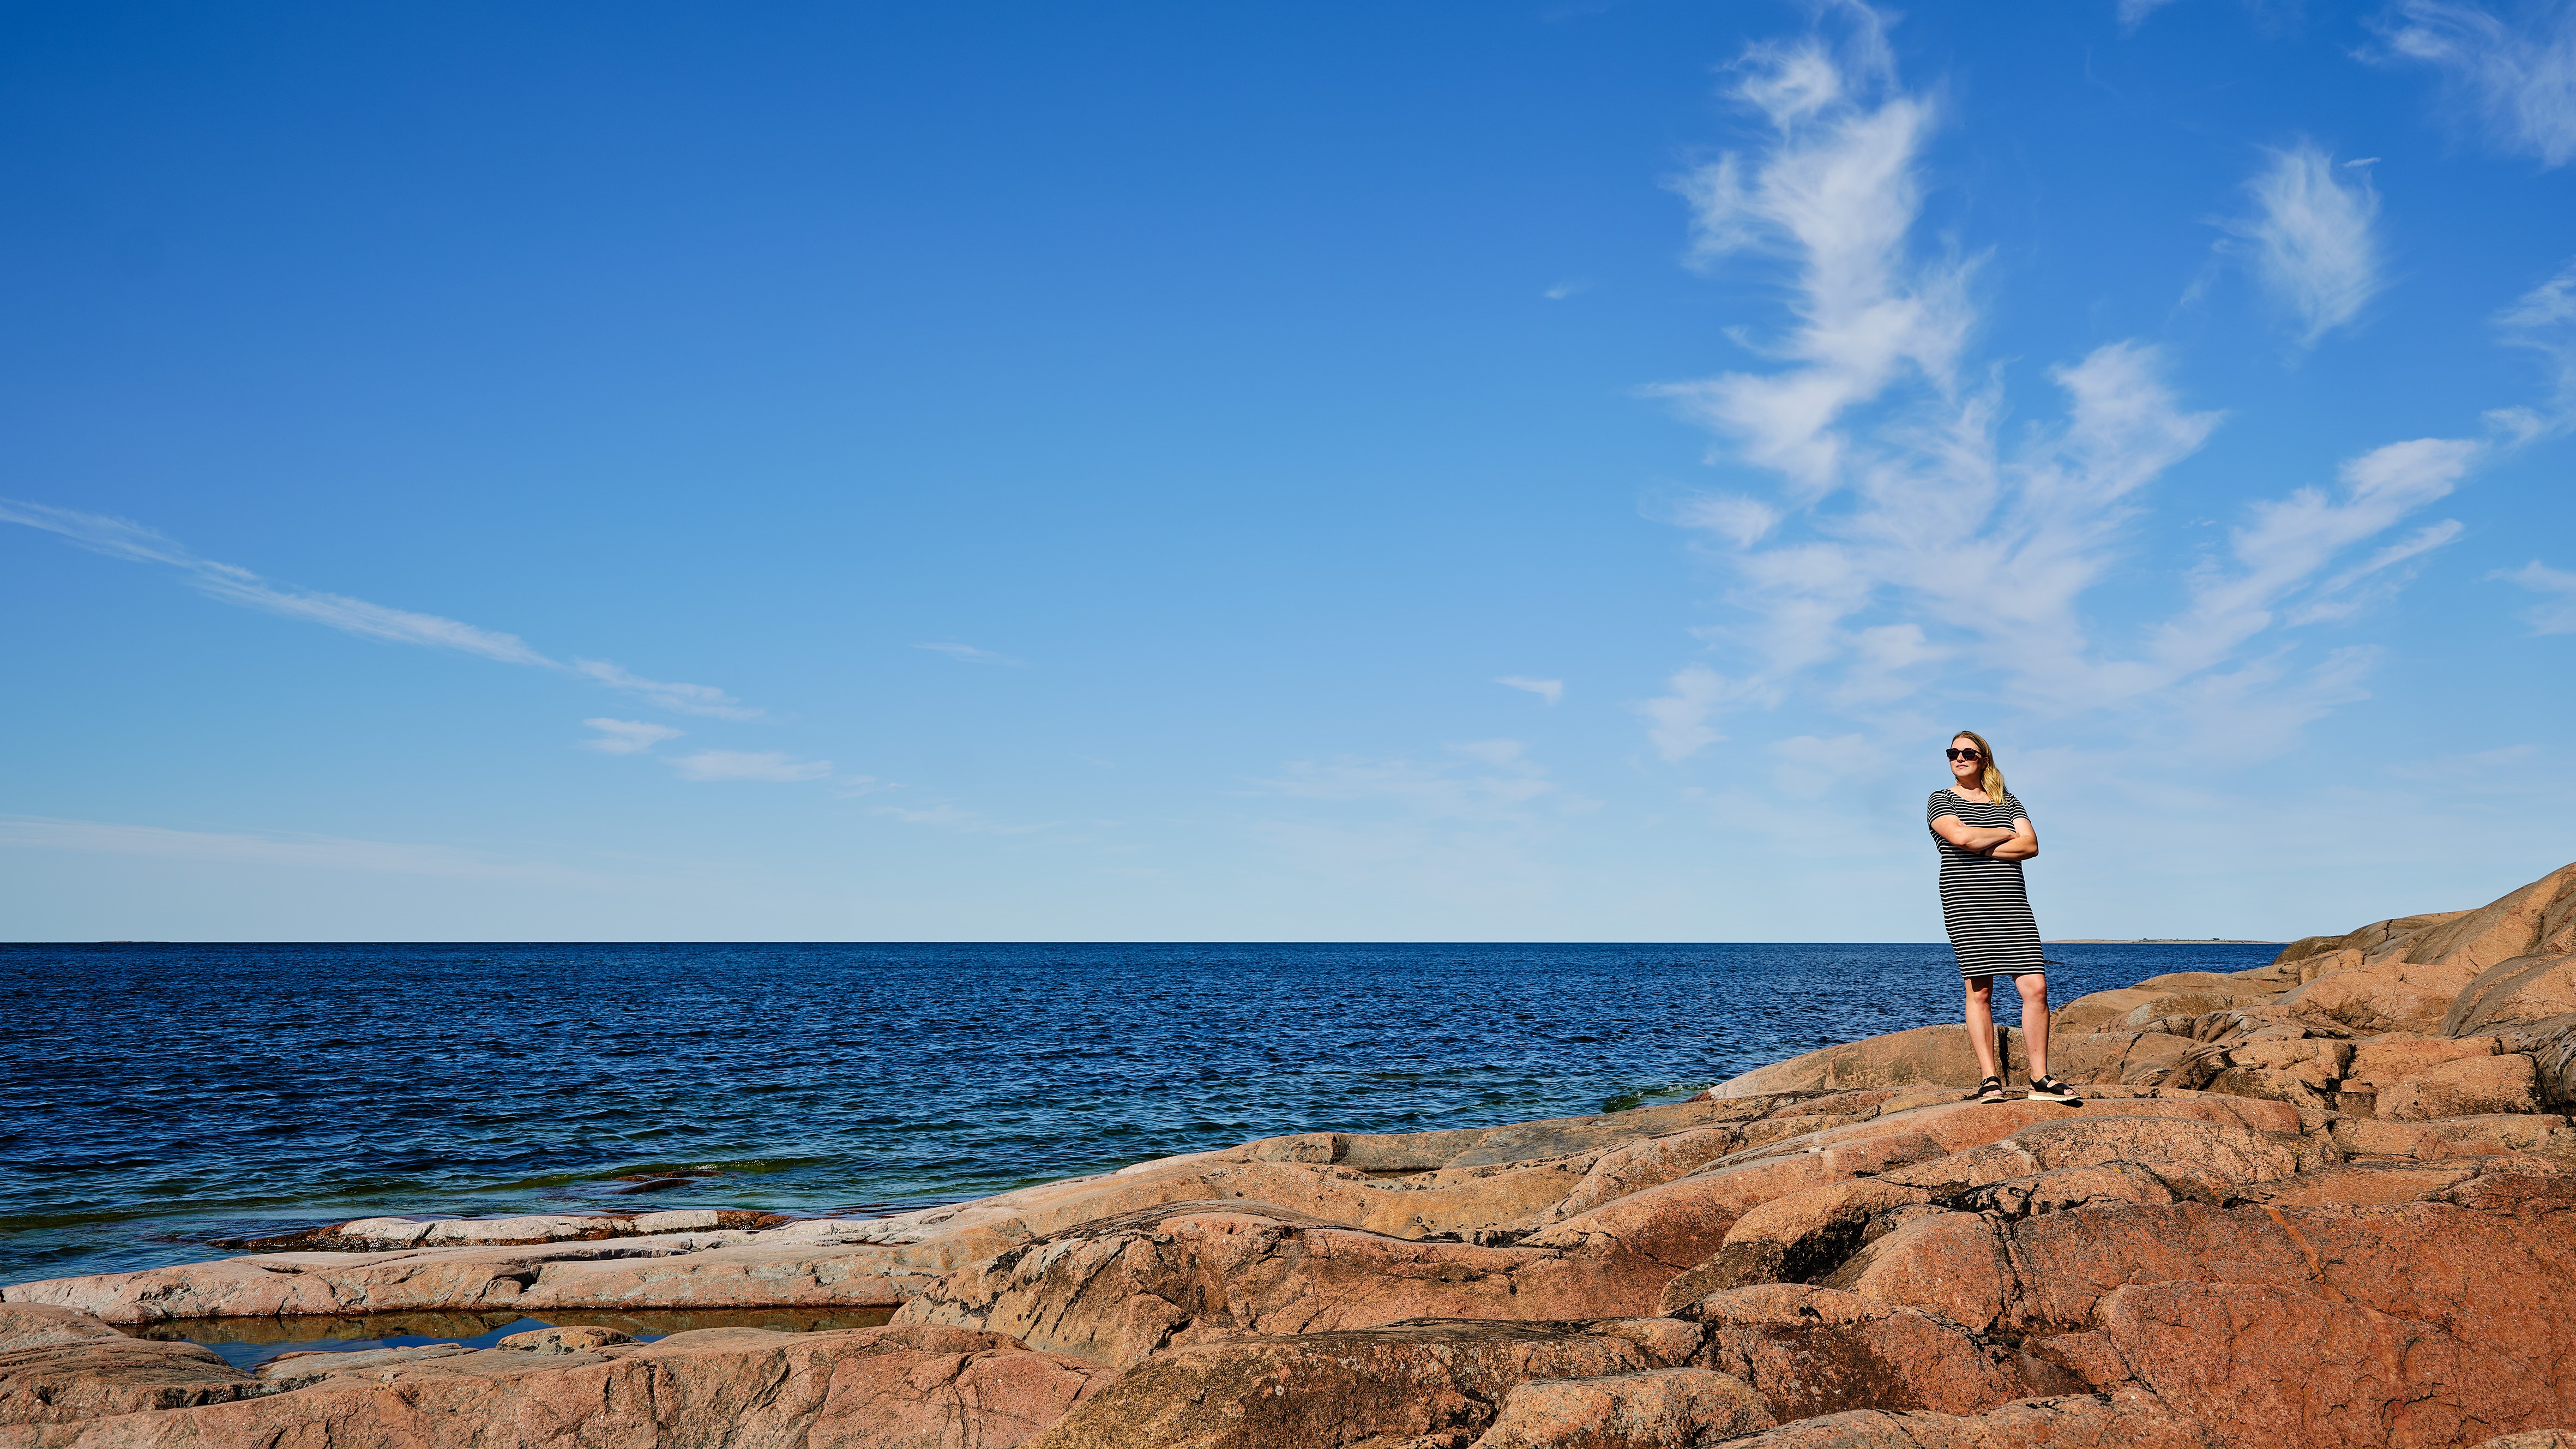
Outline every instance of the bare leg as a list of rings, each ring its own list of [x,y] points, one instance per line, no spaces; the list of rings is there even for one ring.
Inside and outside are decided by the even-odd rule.
[[[1969,979],[1966,984],[1965,1017],[1968,1033],[1978,1058],[1983,1076],[2002,1079],[2003,1072],[1997,1058],[1996,1035],[1991,1013],[1993,977],[1986,976]]]
[[[2034,1083],[2048,1077],[2047,1057],[2049,1044],[2049,1011],[2045,973],[2032,973],[2014,977],[2022,1001],[2021,1020],[2030,1077]]]

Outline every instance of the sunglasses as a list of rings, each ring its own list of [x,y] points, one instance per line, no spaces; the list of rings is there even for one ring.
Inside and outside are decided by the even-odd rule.
[[[1965,750],[1954,748],[1949,748],[1944,752],[1948,759],[1953,761],[1970,760],[1980,760],[1984,757],[1980,751],[1972,749]]]

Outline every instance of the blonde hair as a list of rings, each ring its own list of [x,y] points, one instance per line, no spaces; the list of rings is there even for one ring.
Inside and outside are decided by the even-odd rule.
[[[1958,738],[1967,738],[1977,745],[1983,756],[1983,775],[1980,783],[1990,802],[2003,805],[2010,798],[1992,746],[1977,732],[1965,729],[1953,732],[1953,745]]]

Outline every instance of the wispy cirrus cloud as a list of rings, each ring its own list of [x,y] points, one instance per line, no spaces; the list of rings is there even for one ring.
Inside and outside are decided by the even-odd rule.
[[[2546,635],[2576,633],[2576,572],[2554,569],[2534,560],[2520,569],[2493,573],[2490,578],[2514,583],[2540,596],[2539,601],[2522,612],[2521,616],[2535,634]]]
[[[2383,44],[2367,57],[2384,63],[2426,65],[2438,76],[2444,118],[2459,126],[2478,128],[2497,149],[2534,157],[2550,168],[2576,158],[2576,9],[2562,3],[2524,4],[2512,15],[2456,0],[2397,0],[2370,23]]]
[[[1536,695],[1552,707],[1561,701],[1564,691],[1564,682],[1559,679],[1544,679],[1514,675],[1498,677],[1492,682]]]
[[[951,642],[926,642],[913,645],[917,649],[943,654],[962,663],[1019,666],[1025,664],[1022,660],[996,652],[961,643]]]
[[[827,760],[800,760],[780,751],[749,752],[709,749],[670,758],[668,762],[682,779],[705,782],[795,783],[826,779],[832,775],[832,763]]]
[[[50,532],[105,556],[174,568],[185,583],[213,599],[321,625],[357,636],[472,654],[502,663],[567,670],[667,709],[734,720],[759,719],[763,712],[712,686],[646,680],[604,660],[577,660],[567,665],[537,651],[516,635],[490,630],[440,616],[386,606],[347,596],[275,584],[240,566],[203,558],[166,536],[131,520],[0,498],[0,520]]]
[[[2268,152],[2269,162],[2244,185],[2253,205],[2249,213],[2220,223],[2231,237],[2220,245],[2243,256],[2262,287],[2294,320],[2301,345],[2310,347],[2330,331],[2352,325],[2369,301],[2387,286],[2385,252],[2376,230],[2380,201],[2365,172],[2337,166],[2327,151],[2303,142]]]
[[[2548,405],[2539,409],[2521,406],[2491,410],[2486,416],[2489,424],[2516,444],[2562,434],[2576,426],[2576,261],[2571,261],[2549,280],[2529,291],[2498,313],[2494,321],[2505,344],[2538,353],[2547,363],[2552,391]]]
[[[681,736],[684,732],[676,728],[647,722],[600,717],[583,720],[586,726],[599,732],[596,736],[579,742],[583,747],[611,754],[647,753],[656,743]]]
[[[0,520],[52,532],[94,552],[130,561],[159,564],[178,570],[184,582],[211,597],[367,637],[468,653],[506,663],[560,667],[514,635],[491,631],[440,616],[388,607],[341,595],[276,586],[247,569],[197,556],[174,540],[130,520],[63,509],[19,500],[0,499]]]
[[[573,670],[608,687],[628,693],[666,710],[737,721],[760,719],[767,713],[760,708],[747,706],[725,691],[706,685],[660,681],[640,677],[609,661],[583,659],[574,661]]]

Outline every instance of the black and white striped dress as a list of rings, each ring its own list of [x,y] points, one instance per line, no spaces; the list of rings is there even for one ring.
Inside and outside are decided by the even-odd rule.
[[[1941,856],[1939,886],[1945,923],[1963,978],[2039,973],[2045,969],[2034,915],[2026,894],[2021,862],[1973,853],[1956,847],[1932,832]],[[1945,814],[1975,828],[2011,828],[2014,819],[2028,816],[2018,799],[2008,794],[1998,803],[1973,803],[1947,787],[1929,796],[1926,825]]]

